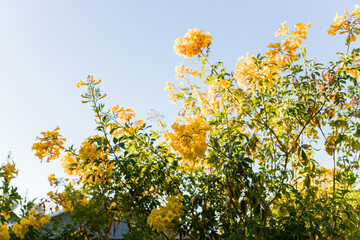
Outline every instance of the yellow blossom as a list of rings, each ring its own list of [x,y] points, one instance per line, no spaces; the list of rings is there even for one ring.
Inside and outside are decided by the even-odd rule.
[[[49,222],[50,222],[51,218],[47,215],[43,216],[40,218],[40,224],[43,225]]]
[[[123,124],[129,121],[134,117],[135,117],[135,111],[130,107],[126,108],[122,107],[119,107],[119,105],[116,105],[111,107],[112,112],[115,116],[116,119],[119,120],[120,124]]]
[[[282,25],[282,29],[281,27],[275,34],[276,37],[281,36],[287,34],[289,30],[288,29],[286,25],[286,22],[284,22],[280,25]]]
[[[183,205],[181,204],[182,196],[177,197],[179,198],[173,197],[167,197],[166,199],[167,203],[165,207],[160,207],[160,209],[154,208],[151,212],[147,219],[147,223],[152,227],[154,231],[161,232],[166,230],[170,227],[171,227],[173,221],[179,219],[184,211],[183,209],[184,209]]]
[[[28,231],[24,231],[27,229],[23,229],[23,228],[19,223],[15,223],[12,227],[12,231],[16,234],[15,235],[21,239],[24,239],[25,235],[27,232]]]
[[[1,175],[0,176],[4,177],[7,182],[9,182],[13,177],[14,179],[15,175],[18,175],[18,170],[15,169],[15,166],[9,163],[7,163],[7,164],[1,167],[0,170],[3,170],[1,171],[3,172],[0,171]]]
[[[80,159],[84,161],[91,160],[91,161],[96,159],[102,156],[102,151],[98,150],[96,145],[87,140],[83,142],[81,147],[79,151],[79,155]]]
[[[35,156],[36,156],[41,160],[41,162],[44,157],[48,158],[46,160],[48,163],[49,161],[57,158],[60,154],[60,150],[64,149],[63,144],[66,139],[61,137],[61,136],[58,131],[60,127],[56,127],[51,133],[50,131],[46,132],[42,132],[40,133],[44,136],[42,137],[37,137],[38,142],[34,143],[32,147],[32,150],[36,150]]]
[[[191,29],[187,32],[183,38],[179,38],[175,40],[174,50],[178,55],[183,56],[187,58],[191,58],[192,56],[200,54],[202,51],[201,49],[211,44],[212,40],[212,36],[208,33],[204,34],[203,30],[195,28],[196,29]]]
[[[197,157],[201,157],[205,152],[207,146],[206,141],[206,133],[212,129],[202,118],[193,116],[185,116],[186,124],[180,124],[176,121],[172,126],[174,133],[165,133],[165,139],[170,140],[170,144],[174,150],[179,151],[185,161],[195,161]]]
[[[3,240],[9,240],[10,238],[10,236],[8,230],[8,223],[4,222],[6,223],[2,224],[0,222],[0,239]]]
[[[79,175],[80,177],[81,171],[82,171],[80,166],[76,160],[76,155],[75,157],[74,153],[68,152],[66,152],[63,156],[61,160],[61,165],[64,171],[67,175]]]
[[[174,77],[177,79],[182,79],[186,76],[185,75],[189,73],[192,74],[193,70],[192,68],[186,67],[185,69],[183,61],[180,65],[175,67],[176,76]]]
[[[81,80],[77,83],[76,87],[79,88],[84,85],[88,85],[85,83],[81,81],[83,80]]]
[[[346,9],[345,11],[345,15],[340,17],[337,13],[333,21],[333,23],[330,27],[328,31],[329,36],[334,36],[339,30],[339,34],[342,34],[347,33],[348,35],[346,39],[347,42],[352,42],[356,40],[356,36],[360,34],[360,29],[358,26],[360,23],[360,10],[358,5],[356,5],[354,11],[349,15]]]
[[[56,178],[55,179],[55,174],[51,174],[48,178],[49,182],[50,182],[50,186],[54,186],[53,185],[57,186],[58,184],[58,182]]]
[[[116,207],[116,203],[114,202],[112,202],[109,207],[109,209],[115,208]]]

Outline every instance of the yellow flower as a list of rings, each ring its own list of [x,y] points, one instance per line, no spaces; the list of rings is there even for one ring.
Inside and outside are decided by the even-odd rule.
[[[50,182],[50,186],[54,186],[53,185],[57,186],[58,184],[58,182],[56,178],[55,179],[55,174],[51,174],[48,178],[49,182]]]
[[[192,74],[193,70],[192,68],[186,67],[185,69],[183,61],[180,65],[175,67],[176,76],[174,77],[177,79],[183,79],[185,75],[185,74],[189,73]]]
[[[167,81],[166,83],[167,87],[164,88],[164,91],[172,91],[176,89],[173,84],[172,85],[170,81]]]
[[[303,40],[306,39],[307,33],[307,29],[312,25],[308,24],[298,23],[295,26],[297,30],[290,31],[284,22],[279,30],[274,35],[279,36],[286,35],[286,38],[281,41],[281,43],[270,43],[268,46],[269,49],[266,53],[266,57],[260,61],[254,56],[252,56],[248,53],[246,57],[239,58],[234,76],[239,86],[251,92],[258,90],[273,88],[275,85],[276,81],[284,69],[296,59],[296,52],[299,48]]]
[[[250,56],[249,52],[246,57],[242,57],[237,60],[240,61],[236,64],[237,66],[235,71],[234,76],[238,83],[241,88],[247,89],[247,88],[252,82],[256,82],[260,80],[262,75],[261,72],[254,59],[254,56]]]
[[[20,220],[20,224],[25,227],[28,227],[30,225],[29,220],[30,219],[24,218]]]
[[[9,163],[7,163],[7,164],[1,167],[0,170],[4,170],[3,171],[0,176],[3,176],[7,182],[8,182],[16,176],[14,175],[18,175],[18,170],[15,169],[15,166]]]
[[[174,150],[179,151],[185,161],[186,160],[195,161],[197,157],[201,157],[205,152],[207,146],[206,143],[206,133],[212,129],[203,119],[199,117],[189,116],[185,116],[186,124],[180,124],[176,121],[172,126],[174,133],[165,133],[165,139],[170,140],[170,144]]]
[[[37,220],[35,216],[34,215],[30,215],[29,218],[29,225],[33,226],[37,224]]]
[[[35,138],[40,142],[33,143],[32,150],[36,150],[35,156],[36,156],[42,161],[43,157],[47,157],[46,161],[49,162],[49,161],[57,158],[60,154],[60,150],[64,149],[63,144],[66,139],[61,137],[61,136],[58,131],[60,127],[56,127],[51,133],[50,131],[46,132],[42,132],[40,133],[44,136]]]
[[[10,216],[10,214],[4,211],[2,212],[0,212],[0,215],[4,216],[5,219],[8,219]]]
[[[49,222],[51,219],[48,215],[44,215],[46,216],[42,216],[40,219],[40,224],[43,225]]]
[[[40,219],[40,224],[43,225],[49,222],[51,219],[48,215],[44,215],[46,216],[42,216]]]
[[[8,230],[8,225],[9,224],[5,223],[2,225],[0,222],[0,239],[3,240],[9,240],[10,238],[10,236]]]
[[[96,149],[99,148],[93,143],[87,140],[88,141],[83,142],[81,147],[79,151],[79,156],[81,160],[85,162],[85,161],[90,160],[94,160],[98,158],[102,155],[100,150]]]
[[[114,208],[116,207],[116,203],[114,202],[112,202],[109,207],[109,209]]]
[[[28,231],[24,231],[27,229],[23,229],[23,228],[20,224],[16,223],[12,226],[12,230],[15,234],[15,235],[21,239],[24,239],[25,235],[27,232]]]
[[[358,5],[356,5],[354,11],[349,15],[346,9],[345,11],[345,15],[340,17],[337,13],[333,21],[333,23],[330,27],[328,31],[328,34],[332,36],[336,35],[336,32],[340,31],[340,35],[341,34],[347,33],[348,35],[346,39],[347,42],[351,42],[356,40],[356,35],[360,35],[360,29],[358,26],[360,23],[360,9]]]
[[[81,81],[83,80],[81,80],[77,83],[76,87],[79,88],[84,85],[88,85],[85,83]]]
[[[154,208],[151,212],[147,219],[147,223],[152,227],[154,231],[161,232],[166,230],[171,227],[172,223],[174,220],[178,220],[181,216],[184,210],[183,211],[183,206],[181,203],[182,196],[177,197],[179,198],[173,197],[168,197],[166,198],[167,202],[166,206],[159,209]]]
[[[135,111],[130,107],[126,108],[126,109],[123,107],[119,107],[119,105],[116,105],[111,107],[112,113],[115,115],[116,119],[120,121],[120,124],[123,124],[129,121],[133,118],[135,117]]]
[[[66,152],[63,156],[61,160],[61,165],[64,171],[67,175],[80,175],[82,170],[80,166],[76,160],[74,154],[70,152]],[[69,170],[72,169],[74,170]],[[73,169],[74,168],[76,169]]]
[[[278,30],[275,34],[276,37],[284,35],[288,33],[289,31],[286,25],[286,22],[283,22],[281,25],[283,26],[279,29]]]
[[[175,40],[174,50],[178,55],[183,56],[187,58],[191,58],[192,56],[200,54],[202,51],[201,49],[209,45],[212,41],[212,37],[209,33],[203,34],[203,30],[195,28],[196,29],[191,29],[187,32],[183,38],[179,38]]]

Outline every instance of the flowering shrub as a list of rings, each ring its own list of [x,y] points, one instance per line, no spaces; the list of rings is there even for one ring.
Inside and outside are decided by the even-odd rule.
[[[50,221],[50,217],[46,215],[42,217],[42,214],[35,214],[35,210],[34,209],[30,211],[29,212],[29,217],[27,218],[23,218],[20,220],[20,224],[16,222],[12,227],[12,231],[16,234],[15,235],[21,239],[24,239],[26,234],[29,232],[29,228],[32,227],[36,230],[39,230],[41,226],[49,222]]]
[[[199,29],[190,29],[183,37],[175,40],[174,51],[185,59],[197,56],[202,65],[199,70],[188,67],[183,63],[175,68],[177,83],[167,82],[170,102],[183,104],[179,117],[169,130],[161,122],[162,130],[154,131],[146,120],[136,118],[133,108],[116,105],[106,108],[101,99],[107,96],[98,88],[101,81],[89,76],[86,81],[80,81],[76,86],[84,90],[82,103],[89,103],[94,111],[98,134],[85,139],[78,149],[64,146],[66,140],[59,134],[59,128],[49,132],[42,132],[33,146],[36,157],[47,162],[60,157],[62,149],[61,165],[71,179],[57,179],[53,173],[48,180],[55,190],[48,193],[48,210],[62,210],[70,214],[70,223],[63,223],[61,232],[51,232],[44,226],[49,220],[48,216],[36,212],[31,204],[25,205],[21,216],[15,215],[12,205],[20,202],[21,198],[9,184],[18,172],[10,161],[0,167],[1,190],[0,199],[0,239],[39,239],[43,238],[76,239],[107,238],[111,224],[116,220],[124,223],[130,228],[124,239],[360,239],[358,223],[360,212],[358,182],[359,174],[360,130],[360,87],[358,83],[360,49],[351,46],[359,33],[360,11],[358,6],[352,13],[345,12],[345,16],[336,16],[328,32],[329,35],[346,34],[346,53],[340,53],[337,61],[324,64],[308,58],[304,43],[310,24],[297,23],[292,31],[284,22],[275,34],[281,41],[269,44],[266,54],[248,55],[239,59],[233,72],[228,72],[221,62],[211,63],[209,59],[212,36]],[[316,158],[316,150],[332,158],[332,168],[321,167]],[[13,219],[17,222],[10,227],[7,219]],[[202,83],[197,85],[193,78],[201,79]]]
[[[44,232],[39,231],[41,227],[50,221],[50,217],[40,212],[36,212],[35,206],[33,201],[27,202],[19,195],[16,188],[11,186],[11,181],[18,175],[18,171],[15,167],[14,163],[11,162],[11,158],[9,154],[7,161],[7,163],[0,166],[0,180],[3,182],[0,186],[0,239],[8,240],[11,239],[28,239],[41,238],[45,236]],[[15,206],[21,206],[21,214],[15,212]],[[9,220],[15,221],[15,224],[9,224]]]

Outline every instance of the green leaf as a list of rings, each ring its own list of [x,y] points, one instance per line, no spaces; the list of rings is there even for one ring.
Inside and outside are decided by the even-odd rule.
[[[255,216],[259,215],[261,208],[261,207],[259,203],[254,209],[254,214]]]
[[[360,128],[358,125],[355,133],[354,136],[354,137],[358,137],[359,139],[360,135]]]
[[[307,166],[307,165],[309,161],[306,153],[302,148],[301,154],[303,161],[300,162],[303,164],[303,166]]]
[[[245,200],[243,200],[245,199],[241,200],[240,205],[240,207],[242,214],[246,215],[247,209],[247,204]]]
[[[311,181],[310,176],[308,173],[305,178],[305,187],[308,188],[309,188],[310,184],[310,179]]]

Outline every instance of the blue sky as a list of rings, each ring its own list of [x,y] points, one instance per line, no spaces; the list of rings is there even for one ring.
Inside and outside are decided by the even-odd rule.
[[[290,0],[226,1],[130,1],[34,0],[30,1],[8,0],[0,0],[0,160],[0,164],[5,161],[7,153],[11,151],[20,175],[13,181],[23,195],[28,190],[28,198],[43,197],[51,190],[47,178],[52,172],[63,177],[59,159],[49,164],[40,162],[31,150],[31,146],[41,131],[53,130],[56,126],[60,127],[62,135],[67,138],[67,146],[73,145],[79,146],[84,139],[94,133],[95,124],[90,106],[80,102],[82,90],[75,87],[76,83],[90,75],[102,80],[101,89],[109,95],[104,101],[109,107],[116,104],[134,107],[138,117],[144,117],[153,108],[165,116],[164,121],[171,125],[180,107],[167,102],[167,93],[163,91],[165,82],[174,78],[174,67],[183,61],[190,66],[196,61],[182,58],[174,54],[173,47],[175,39],[184,35],[189,28],[200,28],[212,34],[213,38],[211,61],[223,61],[230,72],[234,70],[237,59],[249,52],[253,54],[264,52],[268,43],[276,41],[274,33],[285,20],[290,27],[299,22],[312,23],[306,43],[309,55],[323,62],[335,59],[335,52],[345,50],[343,37],[331,37],[327,35],[327,30],[337,12],[341,15],[346,7],[350,12],[359,1],[351,0],[312,0],[294,1]]]

